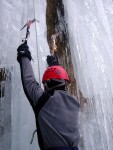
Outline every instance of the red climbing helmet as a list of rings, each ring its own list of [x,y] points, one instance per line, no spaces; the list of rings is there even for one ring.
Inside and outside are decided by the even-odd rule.
[[[53,79],[57,79],[62,80],[63,79],[69,82],[69,78],[67,73],[65,69],[60,66],[50,66],[52,67],[48,67],[44,74],[42,79],[42,83],[43,83],[48,80]]]

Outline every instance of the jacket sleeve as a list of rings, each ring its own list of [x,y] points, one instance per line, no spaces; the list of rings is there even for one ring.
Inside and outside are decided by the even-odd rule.
[[[30,61],[27,57],[22,57],[20,63],[21,77],[24,91],[30,103],[33,108],[33,110],[36,105],[38,100],[43,93],[44,92],[42,88],[40,87],[38,82],[36,81],[33,71]]]

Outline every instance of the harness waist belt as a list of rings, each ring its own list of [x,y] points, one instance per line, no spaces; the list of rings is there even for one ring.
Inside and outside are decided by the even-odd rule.
[[[58,147],[56,148],[52,148],[46,150],[80,150],[76,147]]]

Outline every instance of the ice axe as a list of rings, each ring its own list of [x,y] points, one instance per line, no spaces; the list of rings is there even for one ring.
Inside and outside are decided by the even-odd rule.
[[[28,38],[30,34],[30,31],[29,30],[31,25],[35,22],[40,22],[34,18],[33,20],[26,21],[28,22],[22,27],[20,31],[24,29],[26,27],[27,27],[26,31],[26,35],[25,38],[22,38],[22,42],[28,43],[27,42]]]

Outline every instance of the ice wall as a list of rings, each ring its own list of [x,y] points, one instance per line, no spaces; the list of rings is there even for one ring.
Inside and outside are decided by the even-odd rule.
[[[74,69],[74,72],[78,88],[78,97],[79,95],[79,89],[86,99],[81,109],[80,118],[81,135],[80,146],[80,150],[113,150],[113,111],[112,107],[113,103],[113,55],[112,51],[113,47],[112,40],[113,42],[113,2],[110,0],[63,0],[65,8],[65,14],[68,27],[70,44]],[[16,60],[16,50],[19,44],[21,44],[21,40],[25,35],[25,30],[20,32],[21,27],[25,24],[28,19],[32,19],[35,17],[40,23],[33,24],[30,31],[31,33],[28,43],[34,60],[32,63],[37,80],[41,82],[41,77],[46,66],[45,57],[49,52],[46,36],[46,0],[1,0],[0,3],[0,92],[2,89],[2,96],[0,93],[0,150],[37,150],[37,141],[36,134],[32,146],[30,143],[33,131],[36,129],[34,115],[32,110],[24,94],[21,83],[19,65]],[[5,79],[1,81],[1,70],[4,69],[7,75]]]
[[[96,1],[90,0],[64,0],[65,10],[66,14],[66,18],[68,26],[70,43],[74,68],[75,77],[77,82],[78,88],[82,93],[86,100],[82,107],[80,117],[81,135],[80,150],[112,150],[113,148],[113,108],[112,110],[113,102],[113,43],[113,14],[113,1],[109,0],[105,1],[106,0],[94,0]],[[79,91],[78,94],[79,96]]]
[[[0,80],[0,84],[5,85],[4,97],[0,98],[0,150],[37,150],[37,141],[36,134],[32,145],[30,143],[33,131],[36,129],[35,125],[35,121],[33,112],[24,94],[21,83],[20,74],[20,70],[19,65],[16,60],[16,51],[17,47],[21,44],[21,40],[25,35],[26,30],[20,31],[22,27],[27,21],[28,19],[32,19],[36,18],[40,23],[33,24],[30,30],[30,37],[28,43],[33,56],[34,62],[32,62],[33,67],[37,80],[41,80],[40,77],[45,69],[46,65],[45,61],[45,57],[49,51],[49,50],[46,38],[46,0],[18,0],[20,1],[14,0],[1,0],[0,3],[0,68],[4,68],[9,71],[11,75],[11,79],[3,81]],[[8,119],[10,121],[4,121]],[[1,128],[4,127],[4,130]],[[5,103],[5,107],[3,107],[4,105]]]

